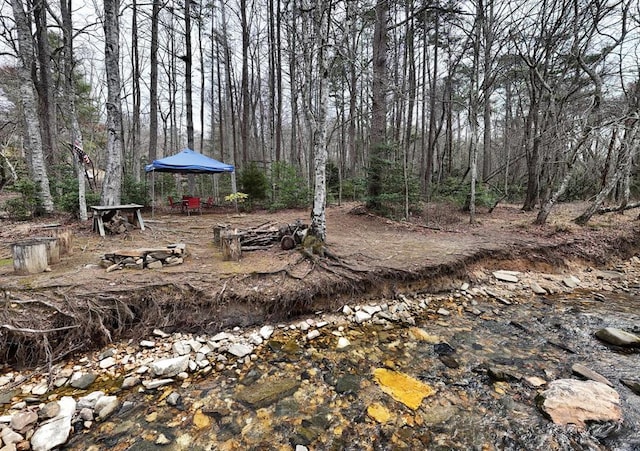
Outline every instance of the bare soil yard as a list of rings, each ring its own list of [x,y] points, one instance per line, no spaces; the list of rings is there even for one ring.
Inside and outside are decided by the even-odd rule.
[[[141,336],[156,327],[172,330],[214,332],[226,327],[246,325],[293,316],[306,312],[339,308],[345,299],[357,296],[393,296],[400,290],[411,292],[446,290],[464,280],[473,280],[478,267],[563,272],[578,264],[601,265],[617,257],[628,257],[640,248],[635,211],[596,216],[586,228],[570,222],[585,208],[583,204],[560,205],[544,228],[530,225],[536,213],[524,213],[515,205],[501,205],[490,214],[479,212],[477,225],[468,225],[468,216],[447,205],[431,205],[421,217],[400,223],[371,215],[355,203],[327,208],[328,249],[340,259],[307,258],[297,250],[284,251],[277,246],[264,250],[243,253],[241,261],[224,261],[218,246],[213,243],[213,225],[223,223],[241,231],[257,226],[290,224],[298,219],[308,224],[309,211],[294,211],[238,213],[217,208],[189,216],[167,211],[145,212],[146,229],[102,238],[91,230],[91,221],[81,223],[65,217],[25,222],[0,221],[0,286],[4,306],[0,311],[0,361],[16,365],[32,365],[63,358],[77,350],[100,346],[116,339]],[[73,230],[73,254],[64,257],[47,272],[26,276],[14,275],[10,243],[22,238],[40,236],[43,224],[61,223]],[[186,243],[188,255],[183,264],[159,269],[105,271],[99,264],[102,256],[115,250],[164,247],[174,243]]]

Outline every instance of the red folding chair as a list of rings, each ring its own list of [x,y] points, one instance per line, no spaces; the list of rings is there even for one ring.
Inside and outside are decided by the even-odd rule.
[[[200,198],[196,197],[189,197],[186,202],[186,207],[188,215],[190,215],[191,210],[197,210],[202,215],[201,202]]]
[[[175,202],[172,196],[168,196],[168,200],[171,210],[181,208],[183,204]]]

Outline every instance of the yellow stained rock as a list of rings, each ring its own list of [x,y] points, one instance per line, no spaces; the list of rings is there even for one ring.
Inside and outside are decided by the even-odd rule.
[[[382,368],[374,370],[374,378],[384,393],[389,395],[394,399],[404,404],[408,407],[415,410],[419,407],[423,399],[434,393],[434,389],[430,386],[408,375]]]
[[[389,421],[391,417],[391,414],[388,409],[384,406],[378,403],[375,403],[368,406],[367,410],[367,414],[373,419],[379,423],[385,423]]]
[[[418,327],[410,327],[408,331],[411,337],[417,340],[426,342],[431,344],[435,344],[441,342],[441,338],[437,336],[428,334],[426,331]]]
[[[211,425],[211,421],[210,417],[203,413],[202,412],[201,410],[197,410],[194,415],[193,420],[193,422],[197,429],[202,429],[209,428]]]

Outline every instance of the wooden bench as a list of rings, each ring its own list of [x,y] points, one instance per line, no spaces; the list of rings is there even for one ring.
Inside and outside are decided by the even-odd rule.
[[[102,237],[105,237],[104,221],[108,222],[119,212],[127,213],[128,212],[133,213],[134,221],[139,226],[140,230],[145,230],[144,223],[141,213],[142,205],[136,204],[123,204],[125,205],[101,206],[91,206],[89,207],[93,215],[93,230],[99,232]]]

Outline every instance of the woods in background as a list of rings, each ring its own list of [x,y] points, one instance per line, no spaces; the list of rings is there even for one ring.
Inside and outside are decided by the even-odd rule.
[[[536,222],[544,225],[553,206],[562,200],[591,199],[594,203],[576,222],[584,224],[606,201],[624,208],[637,193],[636,180],[640,102],[639,32],[640,12],[637,2],[573,0],[535,1],[476,0],[464,2],[275,1],[268,0],[224,2],[105,0],[96,17],[70,0],[11,0],[2,6],[3,44],[0,114],[0,167],[4,186],[25,187],[15,179],[27,179],[37,200],[30,213],[50,213],[57,207],[86,216],[86,197],[106,205],[125,201],[149,203],[143,165],[188,147],[237,167],[242,192],[253,192],[247,205],[290,206],[292,183],[297,190],[295,206],[312,207],[312,228],[324,237],[323,208],[328,201],[358,200],[384,215],[405,219],[433,199],[454,198],[467,207],[473,223],[477,204],[494,204],[499,198],[520,202],[525,210],[540,209]],[[82,164],[67,145],[78,141],[105,175],[100,193],[85,190]],[[191,177],[186,187],[170,178],[158,180],[162,193],[211,189]],[[219,199],[230,192],[222,180],[214,182]]]

